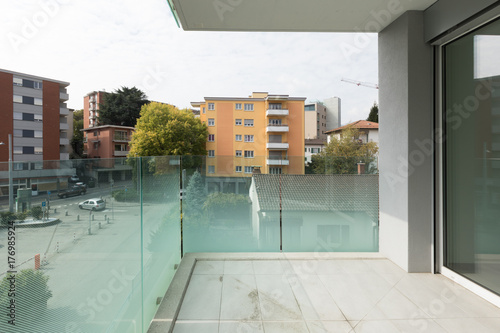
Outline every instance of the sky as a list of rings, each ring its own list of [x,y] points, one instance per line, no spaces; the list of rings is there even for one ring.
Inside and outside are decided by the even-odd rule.
[[[367,118],[371,106],[378,101],[378,90],[340,81],[342,78],[378,84],[377,34],[224,32],[187,32],[177,26],[166,0],[109,0],[105,1],[89,0],[17,0],[0,2],[0,68],[49,78],[70,83],[68,108],[83,109],[83,98],[87,93],[97,90],[114,91],[122,86],[139,88],[152,100],[173,104],[181,108],[190,107],[190,102],[202,101],[204,97],[246,97],[255,91],[266,91],[272,94],[285,94],[296,97],[306,97],[309,102],[321,101],[330,97],[340,97],[342,102],[342,124]]]

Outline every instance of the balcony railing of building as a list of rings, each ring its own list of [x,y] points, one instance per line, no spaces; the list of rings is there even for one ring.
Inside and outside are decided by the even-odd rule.
[[[128,155],[129,151],[115,150],[114,152],[114,156],[119,157],[123,157]]]
[[[285,150],[289,149],[289,143],[277,142],[270,142],[266,143],[266,148],[268,149]]]
[[[130,137],[125,133],[119,132],[115,132],[113,138],[114,141],[123,141],[127,142],[130,141]]]
[[[272,123],[271,121],[267,124],[266,131],[267,132],[287,132],[289,131],[289,127],[287,123],[283,122],[273,121]]]
[[[357,159],[338,158],[325,164],[323,172],[307,175],[288,167],[280,174],[258,174],[245,178],[238,175],[218,178],[209,177],[204,173],[209,160],[220,166],[217,171],[233,171],[234,165],[226,162],[226,157],[164,156],[158,157],[56,161],[42,161],[42,170],[25,170],[15,173],[16,188],[36,186],[36,191],[18,192],[18,209],[28,213],[5,216],[4,225],[12,221],[22,233],[16,244],[16,258],[11,268],[6,260],[0,263],[0,275],[10,278],[15,270],[17,281],[27,281],[27,286],[16,290],[16,330],[4,320],[0,321],[0,332],[146,332],[184,254],[200,252],[378,252],[378,174],[355,175]],[[87,186],[86,192],[75,197],[60,200],[57,196],[72,186],[70,177],[76,174]],[[8,184],[8,164],[0,162],[0,206],[3,212],[9,207],[5,203]],[[339,161],[350,166],[348,174],[335,174]],[[304,156],[288,157],[289,162],[304,163]],[[0,247],[4,259],[8,257],[9,246]],[[6,318],[10,310],[3,305],[0,314]],[[0,300],[8,300],[7,294],[0,294]]]

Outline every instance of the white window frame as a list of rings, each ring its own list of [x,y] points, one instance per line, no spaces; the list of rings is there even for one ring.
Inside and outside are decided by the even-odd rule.
[[[254,119],[244,119],[244,127],[253,127],[254,125]]]
[[[43,99],[39,98],[34,98],[34,105],[41,106],[43,106]]]
[[[235,157],[242,157],[242,150],[236,150],[235,153]]]
[[[213,118],[209,118],[208,121],[208,126],[215,126],[215,119]]]
[[[13,77],[13,84],[14,86],[18,86],[22,87],[23,85],[23,80],[21,78]]]
[[[215,165],[208,165],[208,173],[210,174],[214,174],[215,172]]]
[[[242,103],[235,103],[235,110],[242,110]]]
[[[240,173],[242,172],[242,166],[236,166],[235,168],[235,172]]]
[[[247,158],[254,158],[254,151],[252,150],[245,150],[244,153],[244,157]]]
[[[250,166],[245,166],[244,173],[247,174],[251,174],[253,171],[254,167]]]
[[[242,135],[240,134],[236,134],[235,137],[235,141],[242,141]]]
[[[38,155],[43,154],[43,147],[34,147],[34,154]]]
[[[13,95],[13,102],[16,103],[21,103],[22,105],[23,101],[23,96],[19,95]]]
[[[208,142],[214,142],[215,140],[215,134],[209,134],[208,137]]]
[[[241,126],[242,124],[242,119],[235,119],[235,126]]]
[[[254,111],[254,104],[252,103],[245,103],[244,106],[244,111]]]
[[[254,135],[245,135],[244,138],[244,142],[254,142]]]
[[[215,157],[215,150],[208,150],[208,157]]]
[[[208,103],[208,109],[209,111],[213,110],[211,111],[215,110],[215,103]]]

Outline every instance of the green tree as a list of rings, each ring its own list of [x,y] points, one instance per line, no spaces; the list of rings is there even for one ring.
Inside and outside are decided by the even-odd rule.
[[[376,172],[376,168],[373,164],[376,158],[378,151],[378,146],[375,142],[361,143],[359,139],[360,133],[359,129],[352,127],[348,127],[341,131],[340,138],[333,137],[328,145],[318,154],[312,156],[312,163],[314,166],[314,172],[318,174],[357,174],[357,164],[361,162],[365,163],[366,173],[372,173]]]
[[[203,214],[204,206],[207,196],[205,192],[205,183],[201,175],[198,171],[195,171],[189,180],[185,195],[183,197],[183,212],[186,217],[199,216]]]
[[[206,155],[206,151],[205,146],[208,135],[208,127],[198,119],[188,110],[180,110],[173,106],[153,102],[143,106],[136,126],[136,130],[132,138],[129,156],[133,157],[140,156],[188,155]]]
[[[140,115],[140,111],[142,106],[148,103],[145,93],[135,87],[130,88],[122,87],[121,88],[112,93],[104,94],[103,103],[99,103],[99,114],[98,121],[99,125],[117,125],[134,127]]]
[[[369,115],[367,119],[365,120],[378,123],[378,113],[379,109],[377,104],[375,101],[372,107],[371,107]]]
[[[78,110],[73,112],[73,136],[70,141],[71,146],[73,151],[70,155],[70,159],[79,159],[83,157],[83,140],[84,136],[82,131],[84,122],[83,121],[83,110]]]

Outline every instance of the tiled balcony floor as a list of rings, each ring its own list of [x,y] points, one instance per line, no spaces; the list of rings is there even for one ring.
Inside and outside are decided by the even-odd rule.
[[[472,332],[489,333],[500,332],[500,309],[494,306],[443,276],[431,274],[408,274],[387,259],[333,259],[324,260],[198,260],[195,266],[175,324],[173,332],[206,333],[228,332],[232,333],[255,332],[275,333],[312,332],[364,333],[421,332]]]

